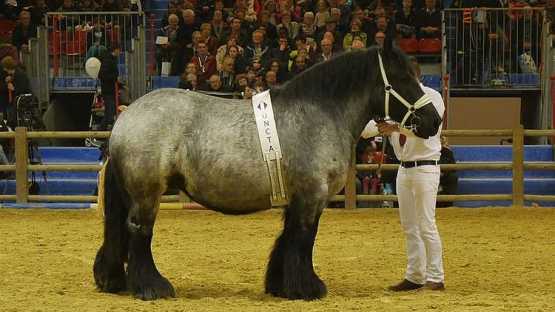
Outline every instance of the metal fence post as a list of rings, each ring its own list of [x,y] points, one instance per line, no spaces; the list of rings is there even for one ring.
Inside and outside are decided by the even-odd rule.
[[[351,157],[352,161],[347,174],[347,178],[345,188],[345,208],[352,209],[356,208],[356,180],[355,182],[356,176],[356,145],[351,152]]]
[[[513,207],[518,208],[522,208],[524,205],[524,130],[522,125],[520,125],[513,130],[513,138],[512,159],[512,163],[513,167],[512,172],[513,177],[512,191]]]
[[[16,171],[16,203],[28,203],[28,170],[27,172],[28,158],[27,131],[26,127],[17,127],[15,130],[15,149]]]

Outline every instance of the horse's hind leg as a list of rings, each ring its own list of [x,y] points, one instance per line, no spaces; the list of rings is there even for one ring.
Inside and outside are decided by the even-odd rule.
[[[309,199],[302,197],[304,195],[295,195],[292,199],[290,205],[285,209],[284,227],[283,231],[276,241],[267,267],[265,286],[266,292],[279,297],[310,300],[324,297],[327,293],[326,286],[313,270],[312,254],[314,243],[318,228],[319,219],[326,202],[325,200]]]
[[[143,195],[141,196],[133,196],[130,210],[127,222],[129,230],[129,257],[127,269],[127,279],[129,291],[136,297],[145,300],[152,300],[160,298],[175,297],[175,290],[169,281],[159,273],[154,262],[151,249],[151,243],[153,235],[153,230],[159,203],[159,195],[153,196]]]

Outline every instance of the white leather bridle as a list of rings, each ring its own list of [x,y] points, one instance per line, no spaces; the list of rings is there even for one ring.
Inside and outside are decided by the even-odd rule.
[[[390,120],[389,111],[389,100],[390,94],[399,100],[408,110],[401,122],[400,121],[399,127],[404,127],[404,125],[410,116],[413,115],[416,110],[432,102],[430,98],[425,94],[421,97],[413,104],[411,104],[407,101],[400,95],[394,90],[388,81],[385,70],[383,64],[382,57],[378,51],[378,56],[379,62],[382,78],[384,82],[385,100],[385,120]]]

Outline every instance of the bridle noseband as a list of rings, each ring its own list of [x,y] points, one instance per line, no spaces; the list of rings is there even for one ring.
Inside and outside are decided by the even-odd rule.
[[[389,111],[389,100],[390,94],[399,100],[408,110],[401,122],[400,121],[399,127],[403,127],[410,116],[414,114],[418,109],[432,102],[430,98],[425,94],[421,97],[413,104],[411,104],[407,101],[399,94],[395,91],[389,82],[387,78],[383,63],[382,58],[378,51],[378,56],[381,73],[384,84],[385,98],[385,120],[390,120]]]

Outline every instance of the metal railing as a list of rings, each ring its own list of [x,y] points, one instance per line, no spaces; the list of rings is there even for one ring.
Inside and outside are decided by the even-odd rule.
[[[146,73],[146,65],[144,61],[144,56],[139,60],[133,58],[132,54],[144,54],[144,34],[145,16],[140,12],[47,12],[44,35],[42,38],[49,64],[48,71],[51,82],[51,89],[59,89],[68,90],[75,89],[79,90],[96,88],[96,81],[88,77],[85,70],[85,62],[90,57],[100,57],[112,46],[118,46],[121,51],[119,62],[119,76],[122,81],[127,82],[132,75],[131,70],[135,74]],[[139,71],[138,66],[144,66],[144,70]],[[145,82],[144,76],[140,76],[143,83]],[[142,64],[137,62],[143,60]]]
[[[546,43],[548,34],[549,24],[546,18],[546,11],[542,8],[515,8],[507,9],[469,8],[467,9],[447,9],[443,11],[444,74],[450,74],[451,88],[532,88],[539,89],[545,72],[544,65],[548,56]]]

